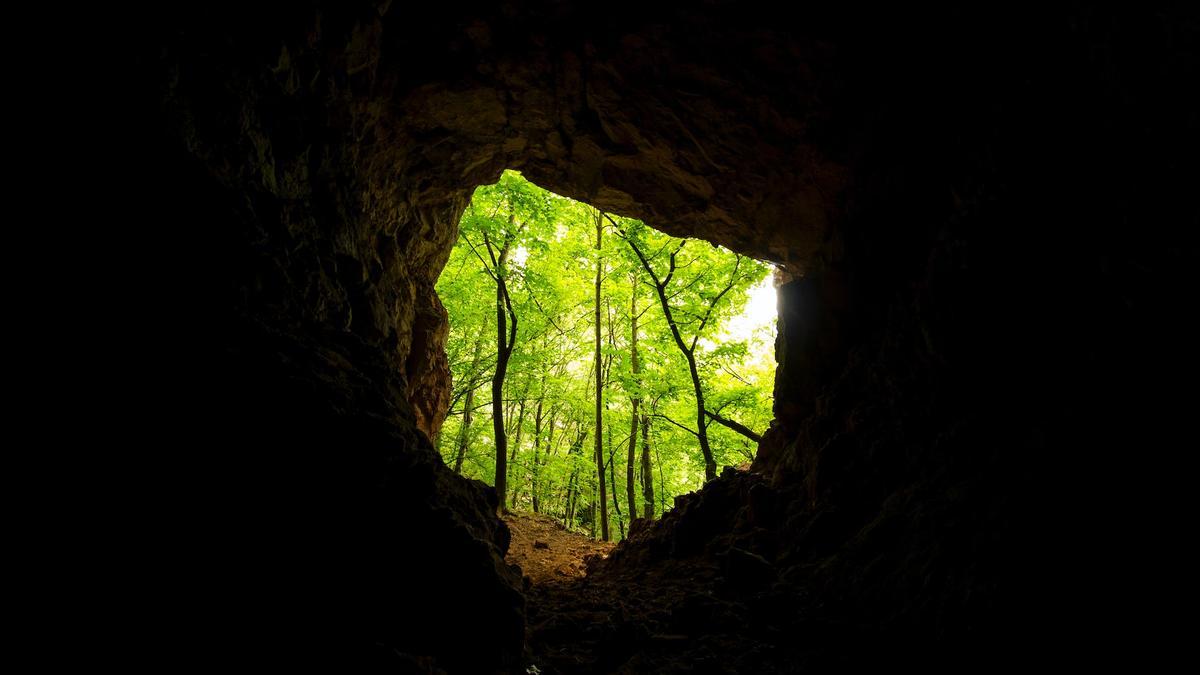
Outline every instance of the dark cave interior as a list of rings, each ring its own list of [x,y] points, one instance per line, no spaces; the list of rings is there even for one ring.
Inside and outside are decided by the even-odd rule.
[[[1170,523],[1144,512],[1179,513],[1173,489],[1143,500],[1144,486],[1169,486],[1167,453],[1179,449],[1191,406],[1173,385],[1192,365],[1195,331],[1186,325],[1196,222],[1195,19],[1180,12],[1091,8],[867,9],[724,2],[592,3],[538,0],[498,3],[306,2],[230,10],[212,2],[170,10],[139,63],[147,109],[128,145],[148,199],[141,217],[179,243],[177,259],[144,262],[155,281],[144,302],[165,309],[143,355],[167,366],[188,391],[146,405],[162,438],[179,438],[208,487],[186,520],[205,540],[191,613],[214,646],[257,668],[325,664],[343,671],[455,672],[856,672],[885,666],[974,671],[1112,657],[1095,647],[1123,629],[1166,574],[1133,591],[1119,580],[1142,559],[1169,559]],[[495,491],[448,471],[426,438],[447,409],[446,316],[433,290],[470,192],[507,168],[518,169],[538,185],[680,236],[699,237],[781,266],[792,279],[780,287],[775,416],[750,472],[727,472],[595,566],[590,582],[649,602],[548,621],[503,558],[510,534],[495,514]]]

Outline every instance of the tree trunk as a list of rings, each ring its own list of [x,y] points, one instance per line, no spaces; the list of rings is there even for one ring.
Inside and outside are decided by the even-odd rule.
[[[523,397],[517,404],[517,414],[516,423],[514,427],[514,436],[510,458],[510,462],[515,462],[519,450],[522,432],[523,421],[526,414],[526,402]]]
[[[566,491],[566,501],[564,509],[564,527],[569,528],[573,525],[575,513],[576,472],[573,469],[568,481]]]
[[[578,503],[580,493],[578,477],[578,471],[573,467],[567,487],[566,512],[566,516],[564,519],[564,527],[570,527],[574,524]],[[583,444],[586,440],[586,432],[580,431],[568,452],[568,457],[576,454],[582,451]]]
[[[607,506],[602,437],[603,414],[602,409],[603,391],[601,353],[601,283],[603,266],[602,243],[602,218],[598,211],[595,216],[596,232],[597,266],[596,270],[595,287],[595,371],[596,378],[595,399],[595,456],[597,469],[602,541],[610,541],[607,516]]]
[[[554,484],[549,478],[543,478],[542,467],[548,465],[550,457],[556,449],[554,438],[555,434],[555,425],[557,417],[557,407],[552,405],[548,418],[543,425],[546,430],[545,453],[538,464],[536,464],[539,498],[541,509],[550,509],[549,500],[553,496]]]
[[[516,461],[521,443],[523,423],[526,413],[526,401],[525,397],[528,391],[528,386],[522,394],[522,398],[517,402],[517,414],[514,426],[510,417],[510,428],[514,430],[513,440],[508,463],[514,466],[519,466]],[[520,473],[518,473],[510,502],[515,509],[517,502],[520,493],[522,482]]]
[[[509,241],[507,238],[499,252],[495,267],[497,285],[496,298],[497,330],[497,365],[492,381],[492,411],[495,442],[495,487],[498,495],[500,512],[507,511],[507,438],[504,425],[503,386],[516,332],[516,315],[512,316],[511,334],[507,323],[508,315],[506,308],[510,308],[505,279]]]
[[[472,420],[472,414],[474,390],[467,391],[465,398],[463,418],[458,440],[456,455],[454,466],[454,472],[460,475],[466,451],[469,441],[469,432]]]
[[[702,388],[696,367],[695,350],[704,328],[721,298],[734,287],[742,256],[737,257],[729,282],[724,289],[713,297],[697,327],[690,347],[684,342],[678,326],[674,320],[666,292],[667,287],[676,270],[676,257],[688,241],[684,240],[669,257],[669,267],[668,274],[660,280],[647,259],[633,240],[626,238],[645,270],[652,278],[666,319],[672,336],[676,344],[687,360],[695,394],[697,410],[697,433],[705,463],[706,482],[716,479],[716,467],[708,439]]]
[[[707,432],[707,424],[703,391],[697,368],[693,350],[685,350],[685,355],[688,363],[695,394],[698,434],[697,434],[705,464],[705,481],[709,482],[716,478],[716,465],[712,453]]]
[[[540,513],[540,498],[539,494],[540,484],[540,443],[543,417],[542,419],[543,400],[539,398],[535,414],[535,428],[534,433],[531,498],[533,513]],[[543,378],[543,393],[544,391],[544,376]]]
[[[672,314],[666,293],[665,284],[658,283],[656,287],[662,308],[675,342],[687,361],[695,397],[697,422],[697,434],[705,466],[705,483],[716,479],[716,467],[709,442],[704,411],[705,406],[702,385],[699,377],[694,353],[694,349],[690,349],[684,342]]]
[[[656,514],[653,483],[653,477],[650,456],[649,431],[649,416],[643,414],[641,420],[642,444],[642,459],[641,463],[643,487],[644,515],[647,520],[653,520]]]
[[[454,468],[455,473],[461,474],[461,469],[469,441],[469,431],[473,416],[473,405],[475,388],[471,386],[465,395],[463,418],[459,436]],[[475,340],[471,366],[469,371],[473,377],[478,368],[482,352],[482,335]]]
[[[627,454],[626,487],[629,516],[631,521],[637,518],[636,489],[635,481],[636,447],[638,424],[638,411],[640,400],[638,392],[640,388],[640,366],[638,358],[637,343],[638,334],[636,293],[637,289],[636,276],[634,276],[631,297],[631,349],[632,369],[635,391],[631,399],[632,408],[631,417],[631,429]]]
[[[608,462],[610,475],[613,504],[621,538],[623,539],[625,530],[624,525],[623,515],[620,508],[617,492],[617,484],[615,476],[615,451],[612,442],[612,437],[611,428],[608,431]]]

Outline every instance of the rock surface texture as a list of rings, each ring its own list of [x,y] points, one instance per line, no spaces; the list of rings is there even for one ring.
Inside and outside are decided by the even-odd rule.
[[[1162,385],[1194,345],[1180,320],[1195,250],[1180,226],[1196,227],[1196,115],[1180,82],[1197,82],[1196,22],[1188,17],[1091,9],[962,9],[951,15],[912,7],[780,9],[781,3],[578,2],[406,3],[384,1],[281,3],[271,11],[199,2],[170,11],[138,65],[149,77],[132,146],[156,252],[143,258],[157,331],[143,337],[182,395],[151,394],[161,442],[183,446],[208,487],[193,516],[214,544],[198,555],[217,645],[235,645],[260,666],[327,661],[349,671],[477,673],[524,669],[525,613],[520,574],[502,562],[509,540],[490,489],[451,474],[429,444],[448,402],[447,317],[433,290],[471,191],[511,167],[547,188],[678,235],[701,237],[781,266],[776,417],[750,474],[728,474],[598,564],[594,584],[651,577],[691,559],[696,617],[622,628],[649,649],[716,630],[723,638],[682,651],[703,672],[822,670],[846,672],[888,661],[979,670],[1050,647],[1064,655],[1102,604],[1090,583],[1150,547],[1154,527],[1126,528],[1131,512],[1113,503],[1171,439],[1185,406]],[[626,648],[575,661],[598,671],[670,667]],[[1114,526],[1127,538],[1116,552],[1101,532]],[[1121,464],[1115,447],[1144,460]]]

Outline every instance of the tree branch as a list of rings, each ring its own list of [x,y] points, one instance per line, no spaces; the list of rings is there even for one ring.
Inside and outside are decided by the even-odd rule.
[[[661,283],[664,290],[669,284],[676,270],[676,260],[678,255],[682,250],[687,242],[687,240],[685,239],[680,241],[679,246],[669,255],[669,268],[668,273]]]
[[[490,258],[492,262],[493,268],[498,268],[498,264],[488,235],[485,231],[484,236],[484,242]]]
[[[711,317],[715,307],[719,301],[728,291],[732,289],[737,279],[737,273],[742,259],[742,255],[737,255],[735,261],[735,266],[730,278],[729,282],[726,286],[713,300],[710,304],[706,312],[697,329],[696,334],[692,342],[693,350],[705,326]]]
[[[731,375],[744,384],[748,386],[753,387],[754,385],[746,380],[738,374],[729,368],[728,365],[722,362],[721,365],[722,369]]]
[[[532,302],[542,315],[558,332],[560,337],[564,337],[566,333],[553,317],[546,311],[529,285],[526,278],[524,285]]]
[[[695,436],[699,436],[698,432],[687,427],[660,413],[651,413],[651,417],[661,418],[681,429]]]
[[[757,443],[762,441],[762,436],[754,432],[747,427],[737,422],[724,417],[706,409],[705,413],[710,419],[744,436]]]
[[[487,263],[478,252],[475,246],[465,234],[461,237],[468,245],[468,246],[481,263],[485,271],[495,282],[499,280]],[[491,253],[489,245],[489,255]],[[485,233],[485,242],[487,238]]]

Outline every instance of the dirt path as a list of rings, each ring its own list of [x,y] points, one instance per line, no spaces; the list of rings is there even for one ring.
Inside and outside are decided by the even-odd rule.
[[[506,517],[512,536],[507,562],[519,564],[532,583],[526,590],[526,673],[545,675],[653,674],[658,675],[785,675],[801,672],[847,672],[833,661],[869,642],[871,634],[825,621],[821,615],[803,611],[806,600],[795,579],[781,579],[771,562],[739,546],[720,528],[731,529],[728,522],[712,520],[714,514],[732,520],[727,504],[762,480],[744,474],[720,479],[705,501],[695,498],[642,532],[635,544],[625,543],[620,547],[593,541],[585,535],[567,532],[551,519],[527,513]],[[594,555],[606,556],[588,572],[587,560]]]
[[[695,598],[698,589],[706,588],[705,568],[686,563],[653,570],[649,575],[586,574],[586,560],[593,555],[607,556],[616,545],[595,541],[586,535],[566,531],[552,518],[534,514],[511,514],[504,517],[512,536],[506,562],[518,564],[533,584],[527,590],[527,642],[532,663],[540,675],[585,675],[616,672],[636,674],[645,673],[740,672],[711,667],[720,660],[716,654],[730,642],[721,636],[708,637],[702,645],[697,633],[706,620],[725,608],[709,598]],[[744,626],[744,615],[734,623]]]
[[[585,575],[585,558],[592,555],[607,556],[615,544],[596,541],[585,535],[567,531],[552,518],[539,514],[513,513],[503,517],[512,535],[506,561],[519,565],[535,586],[549,582],[580,579]]]

